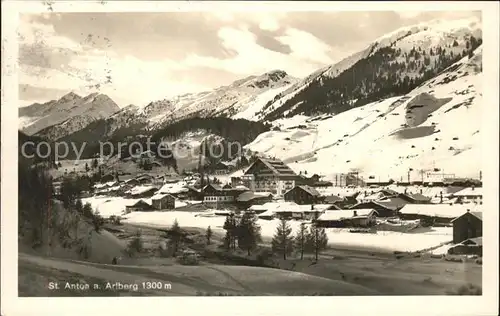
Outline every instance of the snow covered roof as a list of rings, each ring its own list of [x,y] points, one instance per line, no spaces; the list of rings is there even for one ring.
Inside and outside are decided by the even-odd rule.
[[[183,182],[177,182],[175,183],[169,183],[165,184],[159,189],[159,193],[177,194],[180,193],[188,192],[190,190],[186,187],[187,185],[187,183]]]
[[[250,201],[254,199],[273,196],[272,195],[272,194],[268,192],[255,192],[247,191],[249,192],[244,192],[240,194],[237,198],[237,201],[240,202],[245,202]]]
[[[313,196],[320,196],[320,193],[314,188],[310,186],[306,185],[298,185],[286,192],[285,194],[297,188],[299,188],[303,190]]]
[[[467,210],[467,211],[453,219],[451,222],[453,222],[459,218],[463,216],[467,213],[469,213],[479,219],[482,220],[482,212],[477,210],[471,211]]]
[[[258,215],[258,217],[270,217],[274,216],[275,213],[271,210],[268,210]]]
[[[433,217],[451,218],[455,218],[460,216],[467,212],[468,209],[471,209],[471,206],[466,205],[454,204],[453,205],[447,204],[406,204],[399,212],[402,214],[414,214]]]
[[[175,199],[174,197],[169,194],[166,194],[158,193],[151,197],[151,200],[159,200],[164,198],[168,196],[170,196]]]
[[[463,245],[470,245],[472,244],[477,246],[481,246],[483,245],[483,241],[482,237],[478,237],[474,238],[470,238],[460,243]]]
[[[482,188],[474,188],[470,187],[459,191],[453,194],[453,196],[458,197],[462,197],[473,196],[482,197]]]
[[[353,218],[362,218],[377,214],[377,212],[373,209],[360,209],[354,210],[348,209],[350,210],[338,210],[326,211],[321,215],[319,216],[318,221],[332,221]],[[355,214],[356,211],[356,216]]]
[[[156,188],[152,186],[138,186],[134,187],[130,190],[126,192],[133,195],[138,195],[144,193],[154,190],[156,190]]]

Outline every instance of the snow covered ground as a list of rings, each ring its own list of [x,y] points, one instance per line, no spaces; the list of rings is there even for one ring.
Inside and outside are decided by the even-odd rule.
[[[261,154],[281,159],[297,172],[303,171],[325,175],[326,180],[333,180],[335,174],[356,171],[365,178],[407,180],[409,169],[411,181],[420,180],[424,174],[435,172],[452,174],[458,177],[472,177],[477,178],[481,169],[481,121],[483,108],[482,104],[481,81],[482,50],[479,46],[472,59],[465,57],[449,70],[430,80],[407,95],[390,98],[347,111],[334,116],[324,115],[312,118],[296,117],[274,122],[281,127],[281,131],[272,131],[261,134],[250,144],[245,147]],[[410,109],[412,100],[416,97],[422,98],[427,99],[426,104],[417,104]],[[414,127],[415,117],[419,117]],[[435,104],[445,103],[440,107]]]
[[[430,232],[416,233],[404,233],[388,231],[382,232],[377,232],[377,234],[350,233],[348,229],[338,229],[330,228],[326,230],[329,240],[329,245],[333,247],[344,248],[348,249],[352,248],[356,249],[360,248],[387,251],[416,251],[436,246],[452,240],[452,232],[451,228],[440,228],[433,228]],[[181,212],[174,211],[170,212],[135,212],[125,215],[123,222],[127,223],[140,224],[155,227],[167,227],[172,225],[176,219],[181,227],[194,227],[206,229],[209,225],[213,231],[223,232],[224,216],[213,216],[209,217],[201,216],[207,212]],[[272,220],[268,221],[259,219],[258,223],[261,227],[261,233],[264,239],[269,241],[275,233],[279,220]],[[298,230],[301,222],[297,221],[289,221],[295,235]]]

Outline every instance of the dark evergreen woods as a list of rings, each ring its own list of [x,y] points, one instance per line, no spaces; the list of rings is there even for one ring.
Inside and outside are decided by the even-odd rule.
[[[432,78],[463,57],[467,56],[482,44],[482,40],[472,36],[466,43],[466,48],[459,54],[454,54],[450,47],[426,51],[414,48],[408,53],[402,54],[401,50],[390,47],[381,48],[371,56],[360,60],[350,68],[333,78],[323,77],[313,80],[308,86],[286,101],[278,108],[266,116],[264,120],[273,120],[282,117],[291,117],[298,114],[313,115],[328,113],[336,114],[385,98],[406,94],[424,82]],[[280,99],[279,95],[273,100],[267,103],[264,110]],[[293,108],[285,116],[284,113]]]
[[[257,249],[257,244],[262,241],[260,227],[257,223],[257,218],[254,213],[247,212],[238,220],[235,215],[231,214],[227,216],[223,228],[226,232],[224,239],[224,246],[228,251],[232,250],[236,250],[236,245],[241,249],[247,251],[247,254],[250,256],[253,250]]]

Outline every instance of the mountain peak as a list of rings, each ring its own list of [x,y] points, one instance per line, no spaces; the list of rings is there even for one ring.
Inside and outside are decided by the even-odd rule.
[[[59,99],[59,101],[64,102],[69,102],[69,101],[81,99],[81,97],[75,93],[74,92],[70,92],[68,93]]]

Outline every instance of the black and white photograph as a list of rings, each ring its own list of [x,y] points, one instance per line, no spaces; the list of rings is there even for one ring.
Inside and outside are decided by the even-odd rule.
[[[426,11],[427,2],[410,10],[380,9],[368,4],[352,10],[336,10],[333,2],[324,10],[292,9],[293,3],[282,2],[268,9],[251,10],[252,4],[239,3],[237,11],[216,2],[202,10],[112,10],[120,1],[93,2],[100,9],[87,11],[76,1],[71,5],[49,0],[14,17],[17,53],[14,67],[4,66],[7,43],[2,39],[2,231],[7,224],[15,233],[6,241],[2,233],[2,262],[6,243],[14,248],[16,289],[18,298],[145,297],[359,296],[360,306],[366,296],[484,296],[485,282],[498,281],[498,276],[486,274],[482,260],[499,263],[486,249],[497,248],[498,216],[497,170],[498,101],[484,98],[492,86],[483,74],[483,63],[488,69],[487,47],[498,49],[498,39],[488,38],[484,7]],[[14,119],[4,125],[4,92],[11,87],[17,90],[8,105]],[[12,200],[17,209],[4,207],[4,199]],[[4,222],[4,211],[16,219]],[[498,3],[490,3],[491,10],[498,12]]]

